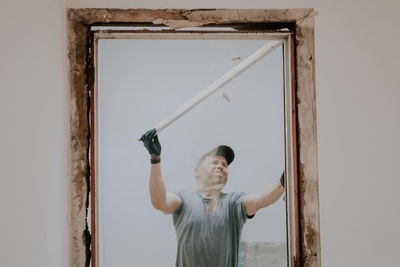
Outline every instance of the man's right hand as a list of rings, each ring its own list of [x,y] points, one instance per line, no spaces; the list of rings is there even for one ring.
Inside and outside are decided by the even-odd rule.
[[[161,150],[161,145],[156,134],[156,130],[155,128],[148,131],[144,134],[142,135],[141,140],[151,156],[152,159],[159,158],[160,158]]]

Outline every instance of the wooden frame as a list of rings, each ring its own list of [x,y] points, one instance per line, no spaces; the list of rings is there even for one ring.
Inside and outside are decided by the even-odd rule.
[[[92,258],[92,267],[96,266],[96,249],[91,249],[90,244],[96,244],[96,234],[90,235],[86,221],[89,196],[92,204],[91,217],[96,214],[95,197],[95,136],[94,132],[95,118],[94,85],[95,50],[92,46],[95,39],[89,28],[93,25],[118,25],[122,24],[143,25],[166,25],[170,27],[169,33],[175,32],[176,28],[209,25],[222,26],[228,25],[244,32],[276,31],[286,27],[292,28],[296,38],[289,38],[286,44],[288,53],[292,55],[285,64],[290,67],[290,74],[285,76],[285,84],[291,84],[291,98],[285,98],[286,113],[286,152],[294,156],[291,164],[286,163],[286,168],[292,170],[294,176],[288,184],[288,188],[292,190],[293,214],[288,214],[290,228],[294,230],[289,237],[296,240],[294,249],[296,257],[291,260],[294,266],[320,266],[319,206],[318,199],[316,135],[315,100],[314,41],[313,31],[314,23],[314,13],[313,9],[259,10],[229,10],[225,9],[215,10],[157,10],[135,9],[122,10],[116,9],[68,9],[68,55],[69,59],[70,105],[70,151],[71,182],[69,186],[71,234],[71,266],[88,266]],[[92,232],[96,233],[96,221],[92,219]],[[93,193],[89,194],[89,186]]]

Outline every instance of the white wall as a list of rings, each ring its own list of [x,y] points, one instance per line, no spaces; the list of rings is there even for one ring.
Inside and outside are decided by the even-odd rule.
[[[68,266],[67,197],[67,134],[66,91],[66,62],[65,5],[64,1],[45,0],[33,1],[7,1],[1,0],[0,5],[0,129],[0,266],[13,267]]]
[[[397,266],[400,236],[399,180],[400,120],[400,90],[398,85],[400,54],[400,39],[398,33],[400,2],[394,0],[374,1],[319,1],[313,0],[259,1],[163,1],[88,1],[68,0],[67,7],[178,8],[279,8],[312,7],[320,11],[316,23],[317,105],[322,257],[323,266]],[[1,24],[0,61],[0,138],[0,208],[0,266],[67,266],[67,247],[66,162],[67,118],[66,114],[65,19],[64,1],[13,1],[1,0],[0,5]]]

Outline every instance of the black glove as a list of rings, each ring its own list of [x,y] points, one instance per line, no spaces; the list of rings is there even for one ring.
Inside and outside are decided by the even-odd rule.
[[[285,173],[284,170],[280,178],[280,182],[283,187],[285,187]]]
[[[148,131],[144,134],[142,135],[141,140],[151,156],[152,159],[158,159],[160,158],[161,150],[161,145],[156,134],[156,130],[155,128]]]

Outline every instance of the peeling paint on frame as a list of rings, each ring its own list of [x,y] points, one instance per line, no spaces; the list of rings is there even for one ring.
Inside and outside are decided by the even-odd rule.
[[[143,24],[168,25],[172,30],[184,27],[197,27],[211,24],[223,26],[229,24],[241,25],[252,23],[279,23],[290,22],[296,24],[296,82],[296,121],[298,161],[298,187],[301,251],[300,266],[321,266],[319,222],[319,211],[317,157],[316,106],[314,39],[314,17],[317,13],[312,9],[196,9],[191,10],[179,9],[162,9],[158,10],[140,9],[67,9],[67,16],[69,75],[69,94],[70,134],[69,151],[70,181],[68,194],[70,201],[69,213],[70,223],[70,248],[71,266],[78,267],[89,266],[90,258],[90,236],[86,222],[90,182],[90,161],[89,157],[90,141],[89,101],[88,74],[88,34],[90,25],[139,23]]]

